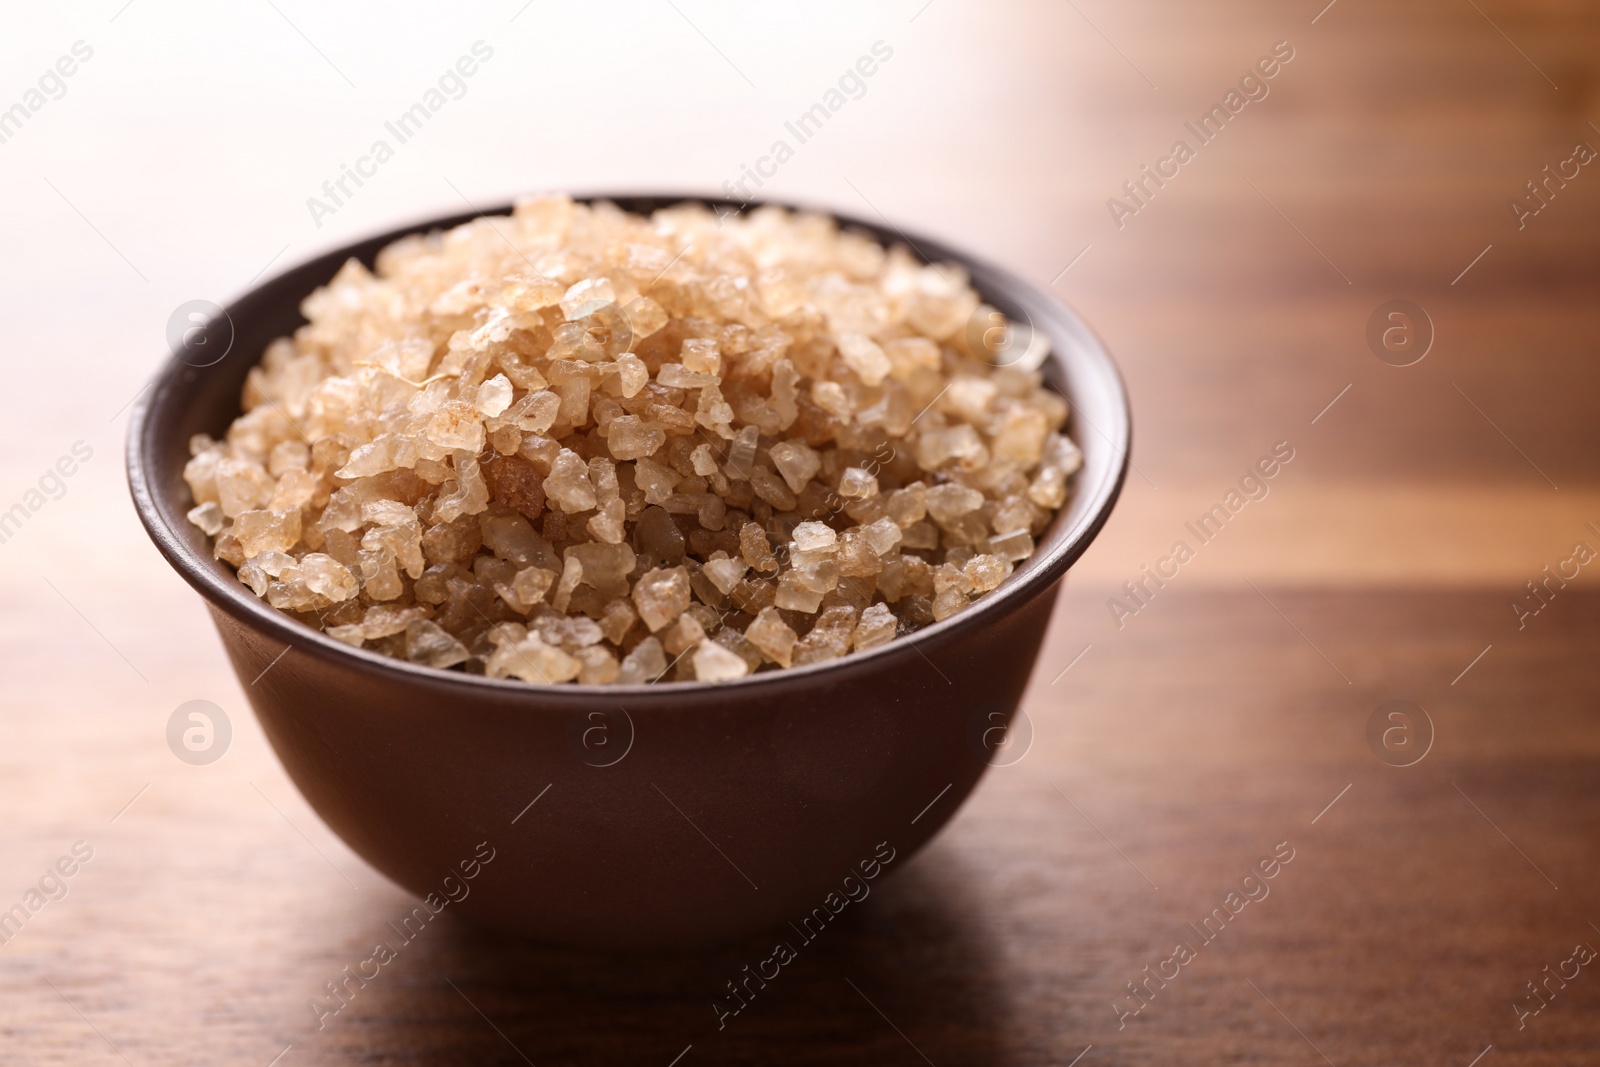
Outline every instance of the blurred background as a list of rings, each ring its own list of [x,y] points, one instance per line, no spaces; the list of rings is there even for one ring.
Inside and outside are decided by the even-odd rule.
[[[0,909],[36,890],[46,902],[0,944],[0,1058],[16,1063],[1078,1063],[1574,1063],[1600,1060],[1600,976],[1580,960],[1600,924],[1600,604],[1588,562],[1600,548],[1600,365],[1595,361],[1600,203],[1600,12],[1575,0],[1064,2],[725,5],[696,1],[343,5],[264,0],[203,9],[158,0],[11,10],[0,50],[0,295],[6,387],[0,393],[0,649]],[[410,904],[318,822],[276,764],[195,597],[157,555],[133,517],[121,468],[127,410],[165,354],[168,316],[190,299],[222,302],[312,254],[414,219],[497,205],[524,191],[723,193],[782,140],[795,150],[752,192],[891,221],[1008,265],[1079,310],[1121,363],[1134,403],[1133,469],[1112,521],[1072,573],[1024,709],[1032,728],[935,843],[723,1031],[709,1006],[748,951],[634,961],[539,949],[446,923],[320,1029],[306,1006]],[[1277,446],[1294,459],[1147,603],[1122,591]],[[195,698],[223,708],[233,732],[223,759],[193,767],[168,750],[167,718]],[[1194,929],[1275,848],[1295,857],[1212,945]],[[443,102],[403,145],[385,128],[433,90]],[[845,101],[803,145],[787,127],[833,91]],[[1150,980],[1181,940],[1198,949],[1176,978]],[[335,200],[323,187],[359,165],[375,172]],[[361,163],[381,137],[396,149],[380,166]],[[440,78],[475,53],[472,76]]]

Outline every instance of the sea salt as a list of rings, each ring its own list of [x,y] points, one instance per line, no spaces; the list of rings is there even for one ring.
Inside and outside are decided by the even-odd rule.
[[[188,516],[257,596],[341,641],[424,665],[548,685],[723,681],[867,651],[959,611],[998,587],[1031,556],[1083,460],[1065,431],[1069,409],[1034,370],[993,366],[966,338],[969,317],[1000,325],[957,265],[925,265],[905,246],[884,247],[825,218],[770,209],[722,218],[694,204],[663,209],[648,219],[555,196],[523,200],[510,217],[398,242],[380,253],[375,272],[352,260],[304,303],[310,324],[271,345],[245,387],[242,415],[221,439],[196,435],[184,473],[194,498]]]

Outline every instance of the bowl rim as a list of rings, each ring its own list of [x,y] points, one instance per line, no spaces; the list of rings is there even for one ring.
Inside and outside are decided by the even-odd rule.
[[[986,302],[1025,304],[1066,334],[1044,330],[1052,345],[1048,360],[1063,379],[1081,380],[1103,394],[1108,421],[1092,427],[1111,450],[1111,463],[1101,465],[1093,484],[1083,484],[1088,467],[1081,431],[1071,437],[1085,453],[1086,464],[1069,479],[1069,496],[1052,520],[1060,523],[1078,498],[1089,503],[1046,551],[1043,543],[999,586],[952,615],[869,650],[799,667],[759,672],[721,682],[683,681],[585,686],[574,683],[532,683],[416,664],[341,642],[271,606],[236,579],[233,568],[196,553],[174,522],[185,523],[188,506],[162,499],[153,486],[151,449],[159,430],[153,418],[181,388],[184,372],[197,369],[171,350],[132,409],[126,444],[126,471],[136,512],[152,541],[174,569],[209,603],[245,626],[317,658],[350,668],[388,670],[428,688],[453,690],[464,696],[525,697],[528,703],[590,699],[612,703],[623,697],[636,707],[656,702],[677,704],[694,693],[751,694],[774,687],[826,682],[913,651],[927,660],[921,646],[938,643],[1019,607],[1050,589],[1087,548],[1105,524],[1125,482],[1131,447],[1131,411],[1121,373],[1101,340],[1075,311],[1040,287],[981,257],[882,219],[882,225],[831,207],[785,198],[739,200],[693,192],[601,191],[563,194],[580,203],[609,201],[625,207],[627,201],[652,203],[660,207],[690,202],[744,214],[766,206],[827,215],[843,228],[866,231],[886,245],[903,242],[924,262],[952,262],[985,279],[972,285]],[[241,304],[319,262],[351,259],[362,246],[381,248],[403,237],[450,229],[476,219],[504,217],[515,205],[497,203],[485,209],[447,215],[432,215],[378,234],[348,240],[253,283],[222,306],[231,319]],[[1069,425],[1080,407],[1072,404]],[[1064,356],[1072,348],[1072,365]]]

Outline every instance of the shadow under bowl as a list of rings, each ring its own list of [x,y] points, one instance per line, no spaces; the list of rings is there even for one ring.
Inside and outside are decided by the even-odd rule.
[[[863,654],[727,682],[594,687],[536,685],[421,667],[337,642],[258,600],[212,552],[208,537],[184,518],[191,499],[182,475],[192,434],[222,435],[239,412],[244,379],[267,343],[303,325],[299,302],[352,256],[371,266],[377,252],[400,236],[467,223],[473,214],[428,220],[327,253],[249,291],[226,308],[234,333],[228,355],[201,367],[173,355],[131,417],[127,473],[138,514],[161,553],[205,599],[247,697],[290,776],[320,817],[370,864],[419,897],[461,897],[449,907],[466,918],[547,942],[613,949],[689,948],[780,925],[810,912],[886,853],[894,871],[952,816],[992,760],[1039,653],[1062,576],[1104,525],[1123,482],[1131,424],[1123,386],[1109,354],[1077,316],[1022,278],[932,240],[831,212],[840,223],[890,243],[910,240],[921,257],[962,264],[985,301],[1049,339],[1046,379],[1072,404],[1071,431],[1085,462],[1035,553],[999,588],[952,617]],[[690,198],[733,211],[739,204],[698,197],[610,196],[623,209],[643,214]]]

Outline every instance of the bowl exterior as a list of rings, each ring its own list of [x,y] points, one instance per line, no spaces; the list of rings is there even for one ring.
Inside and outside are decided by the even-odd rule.
[[[367,862],[418,896],[466,894],[450,907],[465,917],[550,942],[625,949],[688,948],[796,920],[862,881],[861,865],[890,855],[895,870],[952,816],[993,758],[993,732],[1009,721],[1039,651],[1055,597],[1054,587],[999,623],[871,663],[870,669],[826,672],[752,695],[733,688],[665,687],[669,699],[598,707],[588,694],[528,697],[515,691],[465,700],[449,686],[430,687],[361,660],[314,657],[213,609],[227,652],[255,711],[281,762],[318,814]]]

